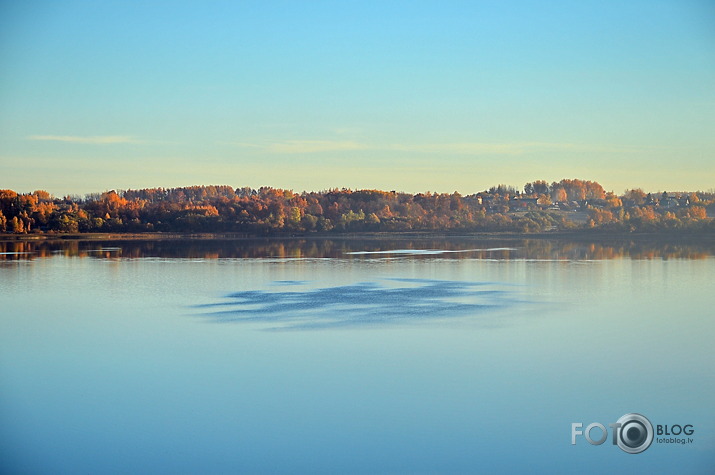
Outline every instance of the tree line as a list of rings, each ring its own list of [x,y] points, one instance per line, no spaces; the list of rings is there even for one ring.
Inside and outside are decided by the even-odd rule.
[[[234,232],[257,235],[313,233],[430,231],[453,232],[513,232],[524,233],[581,229],[628,232],[668,230],[714,231],[715,223],[708,216],[715,205],[715,192],[692,192],[648,194],[639,189],[628,190],[621,195],[605,191],[601,185],[592,181],[565,179],[558,182],[535,181],[528,183],[521,189],[505,185],[494,186],[480,193],[464,196],[458,193],[424,193],[412,194],[392,191],[335,189],[318,192],[302,192],[266,187],[259,188],[220,186],[199,186],[110,191],[79,196],[54,197],[44,190],[18,194],[12,190],[0,190],[0,233],[105,233],[177,232],[202,233]]]

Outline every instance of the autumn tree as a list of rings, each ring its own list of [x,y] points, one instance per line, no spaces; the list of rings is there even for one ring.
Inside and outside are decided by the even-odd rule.
[[[630,200],[636,205],[641,205],[645,203],[646,193],[642,189],[638,188],[636,189],[626,190],[623,196],[624,199]]]

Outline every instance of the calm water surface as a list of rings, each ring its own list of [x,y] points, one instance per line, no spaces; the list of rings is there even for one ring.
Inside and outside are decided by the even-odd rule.
[[[715,462],[715,286],[715,254],[711,245],[623,242],[594,244],[551,241],[491,241],[458,239],[374,240],[306,240],[82,241],[0,244],[0,473],[478,473],[570,472],[713,473]],[[645,414],[653,424],[694,425],[691,445],[655,443],[645,452],[631,456],[610,443],[591,445],[582,437],[571,445],[571,422],[610,424],[630,412]]]

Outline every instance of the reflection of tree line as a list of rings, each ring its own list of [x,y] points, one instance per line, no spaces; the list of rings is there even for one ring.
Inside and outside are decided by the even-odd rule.
[[[0,242],[0,261],[27,260],[59,256],[102,259],[157,257],[162,258],[214,259],[229,258],[273,258],[280,259],[303,258],[338,258],[358,260],[371,258],[400,257],[407,255],[413,258],[486,259],[510,260],[523,259],[574,260],[631,258],[636,259],[703,259],[715,255],[715,243],[706,242],[684,243],[680,242],[624,240],[604,243],[558,240],[535,239],[527,240],[476,240],[449,238],[443,239],[311,239],[244,239],[145,240],[127,241],[83,241],[79,240],[45,241],[14,241]],[[406,254],[404,250],[421,250],[460,251],[444,253]],[[394,249],[395,253],[369,254]]]
[[[541,181],[526,184],[523,191],[502,185],[466,197],[456,193],[425,193],[411,194],[392,191],[335,189],[321,192],[296,192],[268,187],[257,189],[222,186],[198,186],[168,189],[160,188],[106,192],[78,197],[55,198],[43,190],[23,194],[10,190],[0,190],[0,233],[24,234],[43,233],[138,233],[143,232],[228,233],[244,233],[256,236],[309,233],[451,231],[528,233],[581,228],[617,232],[681,230],[714,232],[715,222],[707,216],[715,207],[715,194],[703,192],[647,195],[640,190],[631,190],[621,196],[606,191],[597,182],[565,179],[551,184]]]

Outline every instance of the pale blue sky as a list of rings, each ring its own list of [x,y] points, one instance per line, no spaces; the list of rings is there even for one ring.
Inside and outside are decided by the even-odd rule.
[[[518,186],[535,179],[583,178],[597,181],[619,193],[627,187],[673,191],[715,188],[715,2],[707,0],[635,1],[348,1],[344,2],[214,1],[28,1],[0,2],[0,187],[26,191],[42,188],[59,195],[116,189],[203,184],[285,187],[300,191],[340,187],[472,193],[501,182]]]

